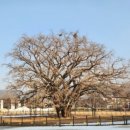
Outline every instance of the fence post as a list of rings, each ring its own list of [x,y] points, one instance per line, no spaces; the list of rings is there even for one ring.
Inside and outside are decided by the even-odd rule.
[[[126,117],[126,126],[128,124],[127,119]]]
[[[2,122],[2,125],[5,125],[4,119]]]
[[[99,115],[99,125],[101,125],[101,117]]]
[[[125,120],[125,116],[123,115],[124,126],[126,124]]]
[[[88,127],[88,117],[86,115],[86,124]]]
[[[73,118],[73,127],[75,124],[74,115]]]
[[[10,115],[10,125],[12,125],[12,117]]]
[[[112,126],[114,124],[113,122],[114,120],[112,115],[112,117]]]
[[[35,116],[34,114],[33,121],[33,125],[35,125]]]
[[[23,125],[23,115],[21,118],[21,125]]]
[[[48,124],[47,115],[46,118],[46,127]]]
[[[2,115],[0,119],[0,123],[2,126]]]
[[[59,115],[59,126],[61,126],[61,120]]]

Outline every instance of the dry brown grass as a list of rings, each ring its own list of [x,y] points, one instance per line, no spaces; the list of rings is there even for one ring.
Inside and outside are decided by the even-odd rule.
[[[96,116],[108,117],[107,116],[109,117],[110,116],[122,116],[127,115],[125,116],[130,116],[130,111],[96,111]],[[91,117],[92,116],[92,112],[90,111],[81,111],[77,112],[72,112],[72,114],[78,116],[82,116],[86,115]]]

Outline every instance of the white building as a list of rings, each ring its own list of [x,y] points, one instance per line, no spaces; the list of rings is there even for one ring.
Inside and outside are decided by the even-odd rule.
[[[16,109],[16,108],[21,106],[20,101],[19,103],[19,99],[18,92],[13,90],[0,90],[0,110],[6,109],[10,110],[8,109]]]

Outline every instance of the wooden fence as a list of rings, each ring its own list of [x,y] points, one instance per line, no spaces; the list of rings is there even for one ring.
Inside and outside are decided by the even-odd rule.
[[[115,116],[103,117],[99,116],[93,117],[84,116],[80,117],[76,116],[73,116],[69,118],[61,118],[53,117],[33,115],[27,115],[23,116],[1,116],[0,119],[0,125],[3,126],[74,126],[78,125],[78,126],[82,125],[87,126],[96,126],[101,125],[99,126],[106,125],[130,125],[130,116]]]

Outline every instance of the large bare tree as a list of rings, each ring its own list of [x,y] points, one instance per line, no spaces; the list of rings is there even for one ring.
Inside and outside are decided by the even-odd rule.
[[[76,33],[62,33],[58,35],[51,34],[53,35],[45,35],[41,34],[37,36],[31,37],[24,35],[15,45],[13,50],[9,54],[12,60],[8,65],[10,69],[10,73],[12,77],[12,81],[9,85],[10,88],[17,89],[23,91],[27,94],[32,93],[28,98],[37,97],[38,101],[42,101],[47,98],[52,101],[56,109],[58,117],[61,112],[62,117],[70,116],[71,109],[78,99],[85,94],[89,94],[95,92],[99,93],[105,96],[110,95],[112,91],[117,91],[118,89],[124,82],[127,77],[127,70],[128,66],[127,64],[123,64],[122,59],[114,59],[112,52],[108,52],[103,45],[98,44],[88,40],[85,36],[81,37]],[[28,90],[30,91],[25,91],[25,89]]]

